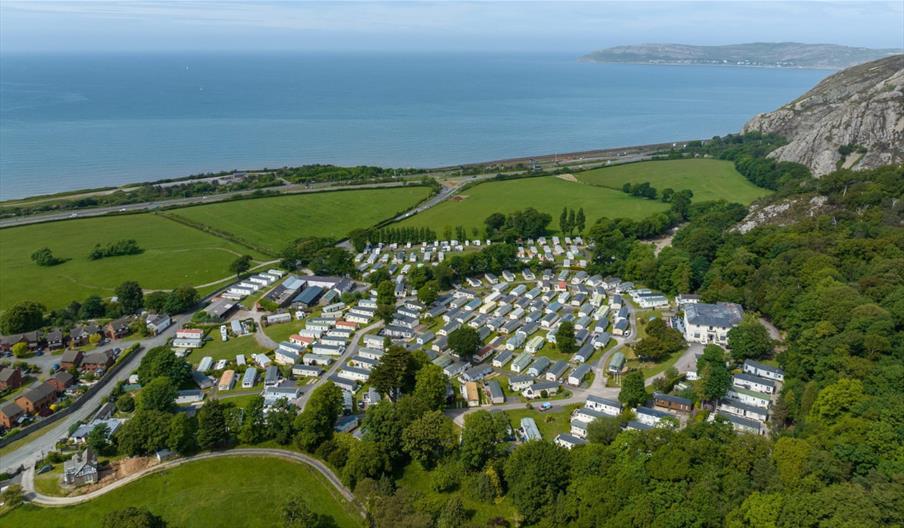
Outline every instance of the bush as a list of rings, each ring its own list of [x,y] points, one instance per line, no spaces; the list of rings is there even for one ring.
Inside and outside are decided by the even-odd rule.
[[[461,471],[460,467],[453,463],[447,463],[439,466],[431,473],[431,489],[436,492],[447,492],[452,491],[458,487],[459,483],[459,475]]]

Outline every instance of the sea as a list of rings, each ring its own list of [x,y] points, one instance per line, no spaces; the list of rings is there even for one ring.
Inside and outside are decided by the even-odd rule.
[[[586,63],[577,60],[577,54],[477,53],[224,53],[0,55],[0,200],[177,177],[206,172],[320,163],[398,167],[431,167],[525,156],[703,138],[735,132],[756,113],[772,110],[802,94],[832,72],[817,70]]]

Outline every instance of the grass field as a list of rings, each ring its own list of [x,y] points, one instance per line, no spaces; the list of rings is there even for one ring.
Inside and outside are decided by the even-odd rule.
[[[747,205],[756,199],[771,193],[768,190],[755,186],[734,169],[732,162],[728,161],[705,159],[675,160],[652,161],[612,166],[575,174],[578,180],[588,184],[616,189],[620,191],[624,183],[636,183],[648,182],[659,191],[669,187],[675,190],[690,189],[694,192],[693,202],[699,202],[723,199]]]
[[[0,526],[52,526],[57,528],[99,526],[105,513],[131,506],[145,507],[164,518],[169,526],[206,528],[214,526],[269,527],[281,525],[280,514],[285,501],[295,493],[300,494],[314,512],[332,516],[339,527],[359,527],[363,523],[348,503],[315,471],[302,464],[271,458],[223,458],[213,460],[193,462],[161,473],[148,476],[84,504],[61,508],[42,508],[26,504],[0,518]]]
[[[356,228],[369,227],[415,205],[429,195],[428,187],[406,187],[404,188],[362,190],[293,195],[227,202],[178,209],[165,214],[183,218],[193,223],[206,225],[274,254],[278,253],[294,240],[306,236],[343,237]]]
[[[226,359],[230,362],[230,366],[235,366],[235,358],[237,354],[245,354],[247,364],[252,364],[251,355],[258,353],[267,353],[271,351],[259,345],[255,339],[254,335],[250,335],[239,337],[230,337],[228,341],[223,342],[220,337],[219,331],[211,331],[208,338],[203,347],[198,349],[193,349],[185,359],[195,367],[197,367],[202,358],[206,356],[211,356],[215,362],[220,359]]]
[[[558,230],[558,219],[563,207],[584,208],[588,228],[600,217],[622,217],[638,219],[658,211],[667,210],[667,205],[660,202],[640,199],[615,190],[565,180],[550,176],[484,183],[463,191],[458,200],[454,198],[405,220],[400,226],[426,226],[432,228],[441,236],[446,226],[463,225],[470,233],[473,226],[483,230],[485,219],[494,212],[508,213],[530,207],[552,215],[551,230]]]
[[[533,418],[544,440],[552,442],[557,434],[562,433],[568,433],[570,430],[571,413],[581,405],[577,404],[572,404],[565,406],[554,405],[554,409],[548,411],[542,412],[536,409],[519,409],[506,411],[513,429],[518,429],[522,418],[529,417]]]
[[[127,280],[136,280],[144,289],[170,289],[180,285],[197,286],[229,276],[228,265],[240,254],[250,254],[257,259],[263,257],[241,246],[153,214],[139,214],[63,221],[8,228],[0,231],[0,311],[22,300],[36,300],[50,308],[61,307],[74,300],[81,301],[91,293],[110,298],[118,285]],[[105,244],[124,239],[135,239],[144,252],[137,255],[113,257],[92,261],[87,256],[96,243]],[[30,254],[42,247],[49,247],[56,257],[70,260],[52,267],[39,266],[31,261]]]

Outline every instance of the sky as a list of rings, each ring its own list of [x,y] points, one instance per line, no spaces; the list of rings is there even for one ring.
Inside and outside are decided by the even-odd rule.
[[[769,1],[748,2],[736,1],[527,2],[502,0],[493,2],[416,1],[276,2],[171,1],[167,2],[27,1],[1,0],[0,5],[0,53],[240,51],[538,51],[584,53],[609,46],[657,42],[710,45],[734,43],[788,41],[884,48],[904,48],[904,0],[887,2]]]

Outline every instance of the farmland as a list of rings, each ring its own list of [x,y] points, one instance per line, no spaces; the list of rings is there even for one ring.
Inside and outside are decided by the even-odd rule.
[[[735,170],[731,161],[704,159],[676,160],[654,161],[611,166],[575,174],[579,181],[587,184],[620,190],[625,183],[637,184],[647,182],[660,191],[666,188],[675,190],[690,189],[694,194],[693,201],[698,202],[722,199],[741,203],[746,205],[770,192],[753,184]]]
[[[441,234],[446,226],[454,227],[460,225],[469,231],[474,227],[482,229],[484,220],[494,212],[507,213],[531,207],[551,215],[554,221],[549,226],[552,231],[558,229],[558,217],[563,207],[567,206],[574,209],[583,208],[586,214],[588,227],[600,217],[640,219],[654,212],[667,210],[668,205],[660,202],[637,198],[619,191],[548,176],[482,183],[464,191],[460,195],[429,209],[402,222],[401,226],[427,226]]]
[[[26,504],[0,518],[2,526],[40,526],[69,527],[98,526],[104,515],[111,511],[133,506],[147,508],[164,519],[169,525],[189,528],[219,526],[267,527],[280,525],[282,508],[287,499],[298,492],[314,512],[332,516],[338,527],[354,527],[362,525],[350,505],[316,472],[305,465],[273,458],[247,458],[241,457],[193,462],[144,478],[83,504],[60,508],[42,508]]]
[[[62,221],[2,229],[0,235],[0,311],[22,300],[32,300],[43,303],[49,308],[59,307],[92,294],[109,297],[117,286],[126,280],[137,280],[144,289],[170,289],[180,285],[196,286],[229,276],[228,264],[240,254],[250,254],[259,260],[262,256],[239,245],[152,214],[138,214]],[[135,239],[143,250],[142,254],[114,257],[91,261],[87,254],[97,244],[107,244],[123,239]],[[56,257],[69,260],[56,266],[40,266],[31,261],[30,254],[42,247],[49,247]]]
[[[428,187],[403,187],[391,189],[376,189],[281,196],[219,203],[177,209],[165,214],[199,225],[207,226],[218,232],[274,255],[278,253],[292,241],[306,236],[343,237],[356,228],[368,227],[410,208],[428,196]]]

